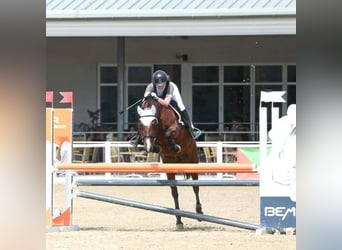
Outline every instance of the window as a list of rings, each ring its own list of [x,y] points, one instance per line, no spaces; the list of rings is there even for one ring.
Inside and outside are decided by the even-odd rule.
[[[200,129],[209,131],[218,130],[219,118],[219,66],[193,66],[192,69],[192,78],[193,84],[192,93],[193,111],[192,113],[193,117],[193,121]]]
[[[223,75],[224,73],[224,82],[227,83],[237,83],[250,82],[250,66],[226,66],[225,65]]]
[[[196,65],[192,67],[190,79],[192,79],[192,87],[188,89],[187,83],[181,83],[182,78],[181,76],[182,68],[180,64],[170,64],[154,65],[133,65],[127,67],[127,90],[127,102],[125,106],[129,106],[135,103],[142,98],[147,84],[151,82],[151,78],[153,71],[160,69],[165,70],[179,87],[183,84],[184,90],[188,94],[192,94],[192,106],[188,107],[192,110],[192,120],[197,127],[205,131],[216,131],[230,125],[232,119],[238,117],[245,128],[258,131],[260,97],[260,91],[280,91],[287,90],[286,99],[288,103],[273,103],[273,107],[279,107],[279,115],[281,116],[287,110],[284,110],[288,105],[296,103],[296,65],[255,65],[255,72],[250,65]],[[101,124],[104,126],[116,126],[117,120],[121,118],[117,116],[117,96],[118,92],[117,71],[117,67],[112,65],[101,65],[99,68],[99,82],[98,95],[101,112]],[[128,109],[127,116],[128,120],[125,122],[125,126],[136,125],[138,119],[136,111],[136,107]],[[261,106],[268,107],[268,124],[271,125],[271,103],[264,103]],[[250,75],[254,72],[256,75]],[[286,72],[285,76],[282,72]]]
[[[231,123],[233,119],[238,117],[241,123],[245,123],[246,126],[250,120],[250,86],[244,86],[238,85],[240,86],[224,86],[224,100],[223,104],[224,110],[224,123]]]
[[[100,100],[101,116],[101,123],[113,123],[117,121],[117,86],[101,86]]]
[[[117,83],[117,67],[111,66],[104,66],[100,67],[100,83]]]
[[[218,99],[219,91],[218,86],[193,86],[193,121],[195,125],[198,124],[200,129],[212,131],[218,129],[219,105]]]
[[[282,66],[275,66],[271,65],[273,66],[256,66],[255,69],[255,81],[261,83],[280,82],[282,82]]]
[[[296,82],[296,66],[292,65],[289,65],[287,68],[287,81],[290,82]]]
[[[129,67],[128,68],[128,82],[129,84],[134,83],[142,84],[146,85],[151,82],[151,75],[152,75],[151,71],[151,67],[147,66],[131,66]]]
[[[117,120],[117,85],[117,66],[108,65],[99,65],[99,91],[100,107],[101,113],[100,117],[100,122],[102,126],[109,125],[114,125]]]
[[[218,83],[219,81],[219,67],[217,66],[196,66],[192,68],[192,79],[193,83]]]

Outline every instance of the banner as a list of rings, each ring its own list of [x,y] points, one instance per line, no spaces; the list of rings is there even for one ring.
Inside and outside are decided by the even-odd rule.
[[[290,105],[288,109],[288,115],[282,117],[272,124],[272,128],[269,132],[268,135],[272,142],[272,149],[266,159],[262,161],[261,167],[260,192],[260,213],[261,225],[266,227],[281,228],[296,228],[296,122],[295,115],[291,114],[291,110],[295,113],[295,105]]]
[[[53,109],[51,108],[46,108],[46,171],[45,169],[46,175],[46,224],[47,226],[51,226],[52,220],[52,209],[53,205],[52,194],[52,185],[53,163],[54,156],[53,152],[54,150],[53,145]]]
[[[54,114],[53,125],[54,127],[53,132],[53,136],[54,142],[56,149],[56,154],[55,161],[62,163],[72,163],[72,115],[73,109],[67,108],[54,108]],[[65,200],[65,210],[59,215],[53,219],[53,226],[71,226],[71,200],[69,196],[71,187],[65,185],[65,193],[67,198]],[[64,178],[71,178],[70,174],[67,170]]]

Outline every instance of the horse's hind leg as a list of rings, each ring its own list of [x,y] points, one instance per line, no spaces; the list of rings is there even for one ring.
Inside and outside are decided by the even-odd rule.
[[[202,208],[199,196],[199,186],[193,186],[193,188],[196,198],[196,212],[202,214],[203,214]],[[192,174],[192,179],[194,180],[198,180],[198,174]]]
[[[176,186],[170,186],[172,195],[174,200],[175,208],[175,209],[179,209],[178,191]],[[183,224],[181,220],[181,216],[177,216],[176,214],[176,225],[177,229],[181,229],[183,228]],[[170,180],[175,180],[175,174],[169,174],[168,172],[167,177],[167,179]]]

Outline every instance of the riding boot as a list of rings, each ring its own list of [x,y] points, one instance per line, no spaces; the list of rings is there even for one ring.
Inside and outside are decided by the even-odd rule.
[[[202,133],[199,129],[194,127],[190,119],[190,117],[186,109],[182,111],[181,112],[182,119],[184,122],[188,127],[190,135],[195,139],[197,139],[201,134]]]
[[[139,145],[137,144],[143,145],[141,136],[138,134],[134,136],[129,140],[129,142],[133,147],[137,147]]]

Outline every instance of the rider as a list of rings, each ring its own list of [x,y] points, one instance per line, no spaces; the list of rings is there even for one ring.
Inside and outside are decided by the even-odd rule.
[[[201,135],[201,131],[199,129],[195,128],[191,121],[188,113],[184,105],[178,88],[176,84],[169,80],[168,76],[163,70],[158,70],[152,74],[152,81],[146,88],[144,95],[144,97],[150,95],[162,105],[166,107],[169,105],[172,100],[176,102],[178,107],[180,111],[181,117],[183,121],[188,127],[189,131],[193,138],[197,139]],[[131,142],[134,147],[139,143],[139,138],[132,138]]]

